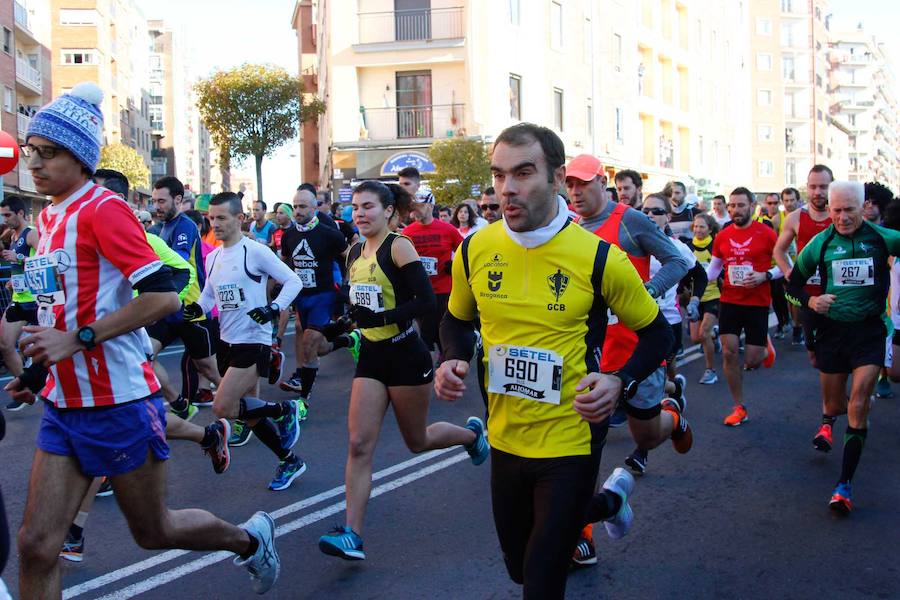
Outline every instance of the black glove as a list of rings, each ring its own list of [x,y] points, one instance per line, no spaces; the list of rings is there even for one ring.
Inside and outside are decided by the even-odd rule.
[[[386,325],[382,314],[373,311],[367,307],[359,305],[352,305],[348,312],[349,317],[361,328],[367,328],[380,327]]]
[[[266,324],[278,318],[279,311],[271,304],[265,306],[254,308],[247,313],[252,320],[260,324]]]
[[[342,316],[337,319],[328,323],[321,328],[321,332],[328,342],[332,342],[340,335],[348,332],[353,329],[353,325],[347,317]]]
[[[21,389],[29,388],[35,395],[39,393],[46,383],[49,370],[41,364],[34,363],[23,370],[23,373],[18,377]]]
[[[183,306],[183,321],[193,321],[200,318],[204,315],[204,311],[200,305],[196,303],[190,303]]]

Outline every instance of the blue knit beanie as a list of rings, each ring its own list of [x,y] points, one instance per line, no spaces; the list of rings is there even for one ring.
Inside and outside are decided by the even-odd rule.
[[[52,141],[69,151],[92,173],[96,170],[100,157],[100,149],[103,137],[103,118],[100,107],[103,97],[103,92],[95,83],[85,82],[77,85],[68,93],[57,98],[45,106],[32,117],[26,136],[26,141],[32,136],[39,136]]]

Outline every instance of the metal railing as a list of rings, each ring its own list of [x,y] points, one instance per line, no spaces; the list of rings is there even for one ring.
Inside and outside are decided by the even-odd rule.
[[[361,111],[361,130],[363,139],[378,140],[443,137],[455,136],[464,125],[464,104],[451,104],[447,105],[433,105],[374,108],[364,107]]]
[[[413,9],[381,12],[359,13],[359,44],[366,44],[402,41],[417,41],[464,38],[464,15],[462,6],[436,9]]]
[[[29,116],[19,113],[17,113],[17,130],[20,135],[25,136],[29,127],[31,119]]]
[[[25,6],[16,0],[14,3],[14,16],[15,22],[26,30],[30,31],[28,20],[28,12]]]
[[[42,76],[41,71],[35,68],[26,60],[20,57],[16,57],[16,76],[33,87],[40,93],[42,90]]]

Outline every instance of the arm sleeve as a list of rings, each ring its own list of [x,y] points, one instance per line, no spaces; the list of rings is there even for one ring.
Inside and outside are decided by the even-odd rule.
[[[474,355],[476,338],[474,321],[466,321],[458,319],[448,310],[444,315],[440,325],[440,338],[445,360],[455,359],[469,362]]]
[[[428,276],[421,261],[417,260],[400,267],[400,272],[406,284],[413,292],[413,299],[382,313],[385,324],[390,324],[409,320],[427,314],[436,309],[436,299]]]
[[[93,232],[100,254],[127,277],[132,287],[137,290],[137,284],[144,278],[162,269],[163,263],[151,248],[147,240],[145,233],[127,205],[117,197],[110,197],[96,204],[94,219],[98,220],[97,226],[93,227]],[[102,208],[102,226],[99,222]]]
[[[802,306],[807,306],[810,296],[805,288],[807,280],[815,272],[816,268],[815,262],[820,253],[821,247],[820,248],[821,240],[816,236],[806,245],[797,257],[795,264],[787,281],[787,295],[798,302]]]
[[[474,321],[476,314],[476,301],[466,274],[464,264],[465,252],[461,251],[457,251],[453,257],[451,274],[452,276],[452,285],[450,297],[448,303],[448,314],[452,314],[456,318],[463,321]]]
[[[709,265],[706,270],[707,282],[716,280],[722,272],[723,268],[723,263],[722,259],[716,256],[712,256]]]
[[[643,251],[643,255],[649,254],[656,258],[662,266],[661,268],[648,283],[659,295],[663,295],[665,291],[677,285],[690,268],[690,264],[679,251],[675,244],[663,231],[647,218],[642,215],[634,215],[639,218],[628,218],[627,224],[629,231],[633,231],[638,245]],[[627,210],[626,215],[633,214]]]
[[[286,308],[295,299],[302,289],[302,283],[298,276],[273,253],[267,250],[261,248],[254,252],[254,257],[259,266],[260,271],[272,278],[282,285],[282,290],[273,301],[280,308]]]
[[[709,281],[706,272],[700,263],[695,261],[694,265],[688,272],[686,279],[690,281],[692,285],[692,296],[702,299]]]

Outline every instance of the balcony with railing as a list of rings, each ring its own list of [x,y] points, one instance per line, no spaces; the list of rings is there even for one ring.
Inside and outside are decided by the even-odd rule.
[[[21,113],[17,113],[17,130],[19,135],[24,138],[27,132],[31,119],[30,117]]]
[[[362,107],[361,112],[363,134],[361,134],[362,139],[375,140],[385,140],[427,138],[442,138],[460,135],[464,122],[464,104],[449,104],[447,105],[431,105],[376,108]]]
[[[462,7],[449,7],[451,8],[415,9],[362,13],[358,15],[359,30],[358,45],[377,44],[390,44],[398,42],[431,42],[437,40],[456,40],[464,38],[464,12]]]
[[[26,31],[30,32],[28,11],[26,7],[18,1],[14,1],[14,19],[16,24]]]
[[[42,93],[42,75],[41,71],[32,66],[27,60],[21,57],[16,57],[16,75],[17,79],[38,94]]]

